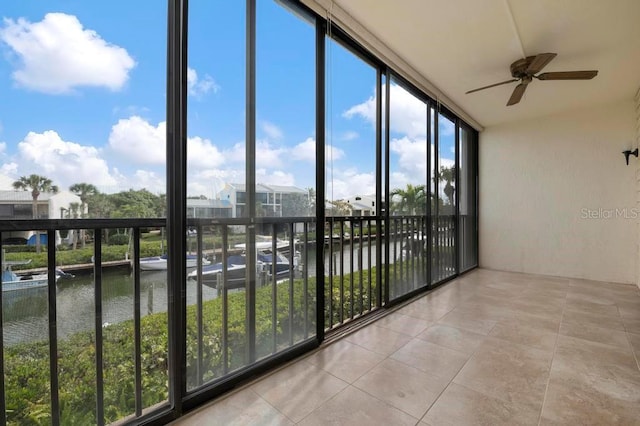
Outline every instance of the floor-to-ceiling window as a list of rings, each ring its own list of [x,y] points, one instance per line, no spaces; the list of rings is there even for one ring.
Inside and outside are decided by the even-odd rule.
[[[390,138],[389,145],[390,215],[389,232],[390,236],[389,247],[389,284],[390,298],[401,296],[428,284],[426,248],[427,244],[427,201],[428,197],[427,182],[427,104],[407,89],[395,79],[391,79],[389,108]]]
[[[458,154],[458,186],[459,190],[458,241],[458,255],[459,267],[461,272],[477,266],[478,262],[478,254],[477,201],[478,174],[477,163],[477,140],[475,132],[465,125],[460,125],[459,129]]]
[[[326,196],[325,209],[324,266],[327,283],[325,290],[326,319],[325,326],[329,329],[349,321],[379,305],[379,275],[384,272],[379,263],[381,252],[384,248],[377,237],[382,228],[379,187],[380,153],[378,124],[380,123],[379,70],[332,32],[330,27],[326,40],[326,97],[325,192]]]
[[[435,141],[431,164],[433,171],[432,227],[433,277],[434,282],[456,275],[456,183],[456,128],[455,117],[437,110],[431,115],[435,118]]]
[[[166,4],[145,5],[97,2],[71,5],[63,1],[55,14],[48,3],[32,8],[19,2],[2,9],[6,18],[0,26],[0,80],[8,101],[0,104],[0,139],[5,143],[0,171],[9,175],[11,183],[35,172],[78,198],[64,198],[44,190],[35,212],[38,219],[63,219],[44,223],[42,247],[6,247],[5,260],[28,260],[52,273],[57,266],[83,265],[87,273],[65,278],[25,298],[2,295],[1,397],[7,421],[24,424],[27,418],[58,424],[115,422],[129,416],[132,421],[145,421],[159,412],[169,419],[261,371],[320,343],[323,334],[477,264],[477,134],[416,87],[399,76],[338,28],[295,2],[266,0],[222,1],[189,0],[188,9],[182,0],[169,0],[169,26]],[[9,235],[15,225],[27,232],[30,225],[13,219],[31,215],[31,193],[20,193],[26,199],[12,205],[17,214],[0,222],[1,240],[21,237]],[[59,44],[40,43],[40,35]],[[184,212],[173,208],[184,200]]]

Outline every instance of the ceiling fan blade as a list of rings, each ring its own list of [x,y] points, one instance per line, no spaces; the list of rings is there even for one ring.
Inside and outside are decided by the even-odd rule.
[[[533,60],[526,69],[526,73],[529,75],[535,74],[541,71],[550,61],[554,59],[558,55],[555,53],[543,53],[535,56]]]
[[[541,74],[535,77],[540,80],[586,80],[594,78],[598,74],[598,70],[590,70],[588,71],[578,71],[556,72],[549,72]]]
[[[498,86],[518,81],[518,79],[512,79],[498,83],[482,87],[468,91],[464,94],[468,94],[476,92],[482,90]]]
[[[510,106],[519,103],[527,87],[528,83],[519,83],[521,84],[517,85],[512,94],[508,102],[507,101],[507,106]]]

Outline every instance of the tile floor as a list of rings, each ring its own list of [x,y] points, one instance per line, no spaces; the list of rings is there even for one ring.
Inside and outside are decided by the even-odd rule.
[[[492,271],[480,269],[453,281],[376,321],[177,421],[175,425],[432,425],[615,425],[640,425],[640,293],[636,286]]]

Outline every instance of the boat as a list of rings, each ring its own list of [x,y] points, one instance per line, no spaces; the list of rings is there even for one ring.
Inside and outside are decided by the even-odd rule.
[[[140,259],[140,271],[152,271],[167,270],[167,255],[163,255],[161,256],[149,257],[145,257]],[[198,256],[194,255],[186,255],[186,266],[188,269],[197,267],[198,261]],[[212,262],[203,257],[202,262],[203,265],[208,265]]]
[[[30,264],[31,260],[26,261],[7,261],[3,262],[2,279],[2,292],[24,290],[48,286],[49,281],[47,273],[18,275],[12,269],[13,266]],[[56,271],[56,282],[60,276],[61,276],[57,269]]]
[[[226,272],[224,280],[224,287],[228,289],[244,288],[246,280],[246,257],[244,253],[240,255],[232,255],[227,258],[226,267]],[[257,277],[260,283],[267,283],[273,281],[274,265],[274,257],[271,253],[267,253],[263,251],[258,251],[256,264],[257,268]],[[202,268],[202,283],[207,286],[219,290],[222,288],[222,284],[223,267],[223,263],[219,262]],[[275,281],[287,279],[294,270],[295,264],[292,266],[287,258],[279,252],[276,252],[275,259]],[[198,271],[194,270],[188,274],[188,278],[196,280],[198,277]]]

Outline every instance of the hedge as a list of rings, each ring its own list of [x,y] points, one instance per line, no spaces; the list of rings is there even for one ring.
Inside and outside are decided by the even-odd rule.
[[[47,341],[20,343],[5,348],[5,385],[8,425],[50,425],[49,345]],[[67,425],[95,424],[96,389],[95,378],[95,332],[78,332],[67,339],[58,341],[58,374],[61,423]],[[132,320],[103,327],[104,381],[104,403],[105,421],[109,423],[131,415],[135,410],[134,324]],[[191,304],[187,309],[187,389],[193,389],[201,384],[224,375],[222,336],[222,298],[217,298],[203,303],[203,356],[199,378],[197,374],[197,307]],[[149,407],[168,399],[168,366],[167,359],[168,337],[167,312],[146,315],[141,320],[142,403],[144,407]],[[305,316],[303,280],[297,279],[293,281],[293,314],[289,317],[289,281],[277,285],[276,340],[276,352],[289,345],[289,328],[296,342],[303,341]],[[246,365],[245,292],[228,292],[228,364],[226,372]],[[273,353],[272,314],[272,285],[256,288],[256,343],[257,359]],[[347,315],[350,311],[350,281],[354,281],[354,311],[359,313],[360,283],[361,272],[344,275],[342,307]],[[362,271],[364,309],[376,305],[376,268]],[[316,280],[312,277],[308,279],[307,298],[307,330],[310,336],[315,333]],[[339,277],[334,277],[331,302],[334,324],[338,322],[339,294],[340,284]],[[328,297],[329,278],[325,277],[325,297]],[[372,282],[371,295],[367,283],[370,274]],[[325,317],[328,325],[329,307],[325,306]]]

